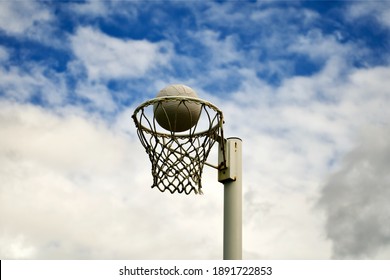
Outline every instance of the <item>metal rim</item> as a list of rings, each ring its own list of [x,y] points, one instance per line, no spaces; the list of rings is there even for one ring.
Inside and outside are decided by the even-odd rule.
[[[165,96],[163,97],[159,97],[148,100],[139,105],[134,111],[132,117],[137,127],[148,133],[158,135],[164,137],[172,137],[173,134],[176,137],[181,137],[185,138],[186,137],[193,136],[210,135],[210,132],[215,132],[220,126],[221,128],[224,121],[223,118],[223,113],[218,107],[211,103],[205,100],[198,98],[183,96]],[[141,124],[141,120],[138,117],[138,113],[147,107],[155,104],[159,102],[172,101],[176,101],[174,100],[181,101],[190,101],[198,103],[207,107],[213,110],[219,116],[219,120],[217,124],[207,130],[190,134],[182,134],[175,132],[165,133],[152,130]]]

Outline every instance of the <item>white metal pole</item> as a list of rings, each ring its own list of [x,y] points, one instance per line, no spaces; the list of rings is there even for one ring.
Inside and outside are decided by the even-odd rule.
[[[218,180],[224,184],[224,206],[223,239],[223,260],[238,260],[242,259],[242,140],[238,138],[228,138],[225,143],[225,151],[220,151],[219,161],[223,160],[223,152],[225,152],[226,168],[219,171]]]

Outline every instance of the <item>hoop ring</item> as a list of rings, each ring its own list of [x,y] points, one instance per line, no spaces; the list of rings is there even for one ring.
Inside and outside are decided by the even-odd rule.
[[[197,136],[210,135],[219,128],[221,128],[224,122],[223,117],[223,113],[218,107],[211,103],[202,99],[198,98],[183,96],[165,96],[163,97],[159,97],[148,100],[139,105],[135,110],[132,116],[133,119],[137,128],[151,134],[160,136],[165,137],[170,137],[174,136],[180,138],[184,138],[192,136]],[[168,102],[169,101],[187,102],[185,101],[194,102],[200,104],[202,109],[200,110],[205,110],[210,123],[214,122],[215,118],[219,118],[217,122],[214,126],[210,127],[206,130],[187,134],[182,134],[172,131],[168,134],[169,133],[160,132],[151,129],[142,124],[142,119],[149,123],[149,127],[153,127],[150,120],[142,114],[139,116],[137,115],[148,107],[160,103]],[[213,117],[211,117],[207,109],[207,108],[213,110],[217,114]]]

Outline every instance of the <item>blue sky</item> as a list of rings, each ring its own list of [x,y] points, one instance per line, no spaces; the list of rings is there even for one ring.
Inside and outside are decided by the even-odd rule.
[[[222,187],[216,180],[215,170],[206,167],[203,176],[204,196],[171,195],[150,189],[152,178],[147,156],[138,140],[131,115],[138,104],[155,96],[159,90],[170,84],[181,83],[192,87],[201,98],[211,101],[223,111],[226,121],[224,135],[242,137],[244,152],[244,259],[388,259],[390,255],[390,209],[385,198],[390,195],[388,170],[390,166],[389,91],[390,65],[390,1],[106,1],[0,1],[0,167],[0,217],[2,224],[0,235],[0,258],[35,259],[222,259]],[[215,151],[209,161],[216,161]]]

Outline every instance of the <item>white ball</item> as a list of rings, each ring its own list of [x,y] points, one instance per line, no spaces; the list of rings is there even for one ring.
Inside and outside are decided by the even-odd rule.
[[[201,105],[194,102],[185,101],[185,103],[178,101],[170,101],[166,102],[162,102],[154,105],[154,114],[155,118],[160,126],[165,129],[169,131],[176,132],[180,132],[188,130],[194,126],[198,121],[200,116],[201,110]],[[184,85],[177,84],[168,86],[160,91],[159,92],[156,97],[173,96],[186,96],[195,98],[199,98],[198,97],[195,91],[189,87]]]

